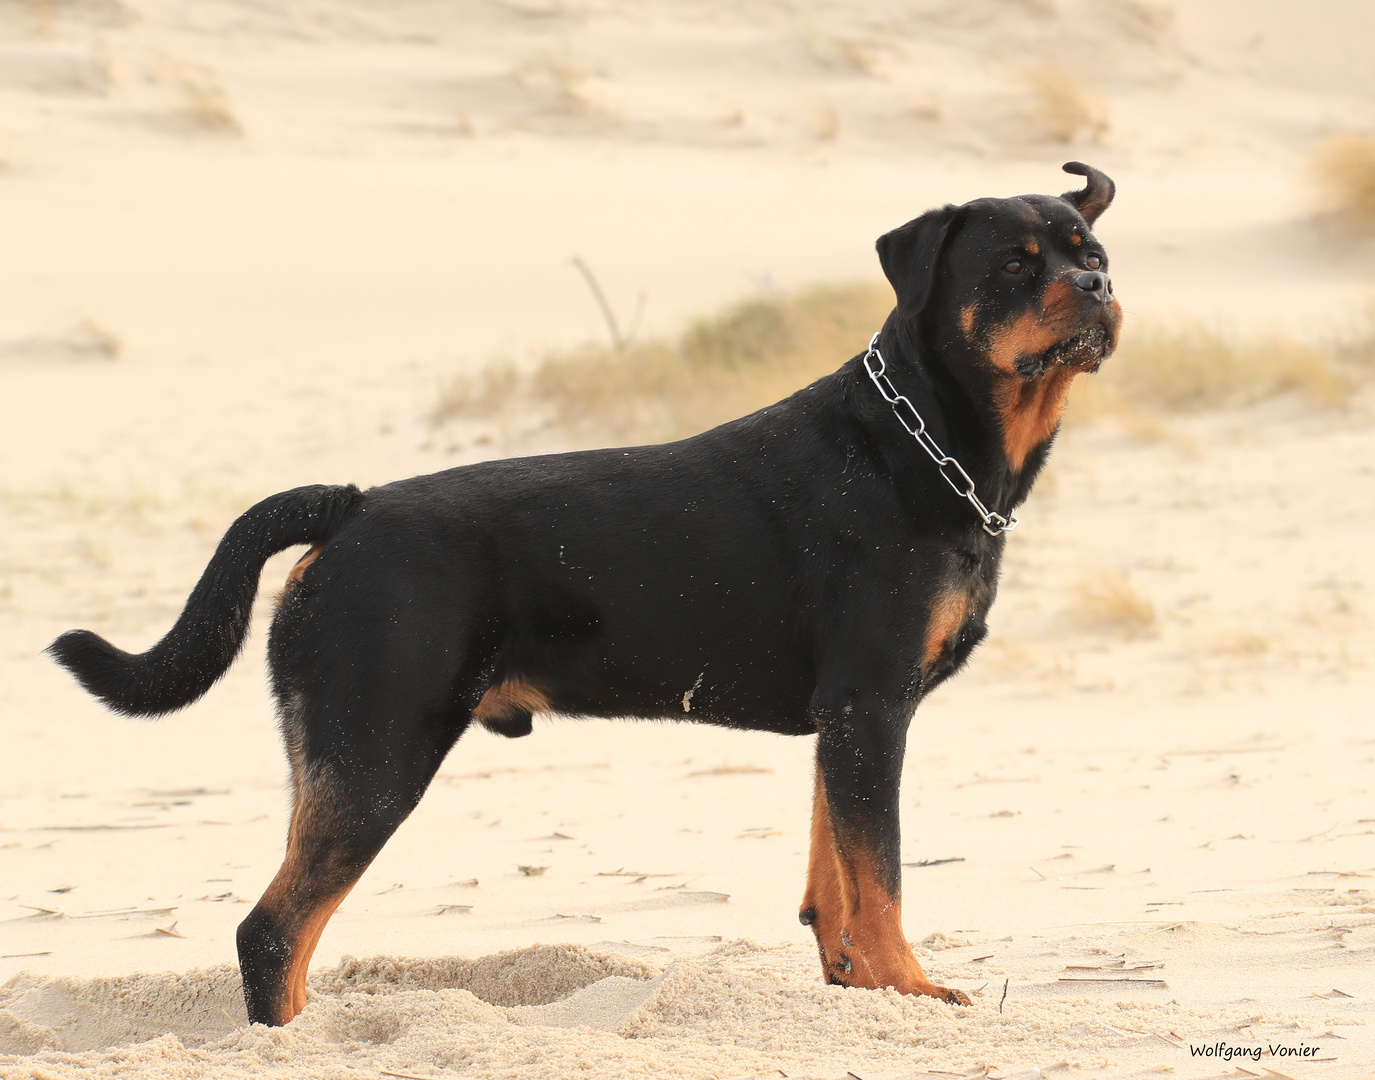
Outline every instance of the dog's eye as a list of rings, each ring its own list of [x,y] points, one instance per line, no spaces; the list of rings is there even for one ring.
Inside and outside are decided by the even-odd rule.
[[[1090,254],[1085,261],[1089,270],[1096,270],[1100,268],[1102,264],[1101,258],[1095,254]]]
[[[1025,268],[1025,263],[1019,259],[1013,259],[1004,264],[1003,270],[1011,274],[1021,274]]]

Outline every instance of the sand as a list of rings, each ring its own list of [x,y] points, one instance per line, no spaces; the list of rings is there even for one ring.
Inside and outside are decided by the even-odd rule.
[[[487,457],[500,449],[458,422],[435,429],[426,418],[444,379],[502,356],[526,364],[544,350],[606,335],[572,257],[586,259],[624,320],[645,295],[642,334],[671,333],[691,317],[760,290],[877,276],[873,237],[931,205],[989,194],[1063,190],[1060,161],[1081,157],[1111,173],[1121,194],[1100,225],[1131,326],[1203,320],[1224,330],[1324,340],[1349,328],[1373,290],[1369,243],[1325,226],[1307,162],[1326,135],[1375,126],[1375,17],[1366,4],[1055,2],[706,4],[527,1],[392,4],[320,0],[277,5],[71,0],[0,8],[0,548],[0,1076],[792,1077],[1258,1075],[1353,1077],[1375,1074],[1375,735],[1371,734],[1375,399],[1368,388],[1334,411],[1287,399],[1138,426],[1072,424],[1013,536],[990,641],[914,721],[902,794],[905,926],[928,972],[972,995],[971,1009],[823,985],[809,932],[796,922],[809,836],[811,742],[681,725],[542,720],[527,740],[466,733],[427,796],[329,924],[315,958],[310,1006],[283,1030],[247,1027],[234,966],[233,930],[277,868],[285,826],[284,764],[262,675],[264,624],[293,552],[269,564],[247,654],[201,704],[154,724],[109,717],[38,653],[61,630],[85,625],[138,649],[165,631],[226,523],[260,496],[300,482],[381,481]],[[1051,72],[1079,86],[1088,119],[1063,142],[1030,89]],[[1113,621],[1094,598],[1107,580],[1146,600],[1147,616]]]

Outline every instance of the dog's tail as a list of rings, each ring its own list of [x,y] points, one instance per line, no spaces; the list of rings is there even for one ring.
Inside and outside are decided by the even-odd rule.
[[[130,716],[157,716],[179,709],[199,699],[227,671],[245,640],[262,567],[269,557],[293,545],[325,542],[354,512],[362,496],[357,487],[313,485],[279,493],[256,504],[229,527],[172,629],[146,652],[130,655],[89,630],[72,630],[59,637],[45,650],[74,675],[84,688],[115,712]]]

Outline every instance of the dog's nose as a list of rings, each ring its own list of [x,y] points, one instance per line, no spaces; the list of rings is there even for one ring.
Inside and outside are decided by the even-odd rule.
[[[1106,273],[1099,271],[1086,271],[1077,275],[1074,279],[1075,286],[1088,292],[1097,294],[1100,299],[1106,302],[1112,295],[1112,286],[1110,278]]]

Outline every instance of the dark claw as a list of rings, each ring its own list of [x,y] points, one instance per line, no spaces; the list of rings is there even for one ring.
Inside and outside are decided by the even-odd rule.
[[[799,922],[804,926],[810,926],[816,920],[816,909],[808,907],[799,912]]]

